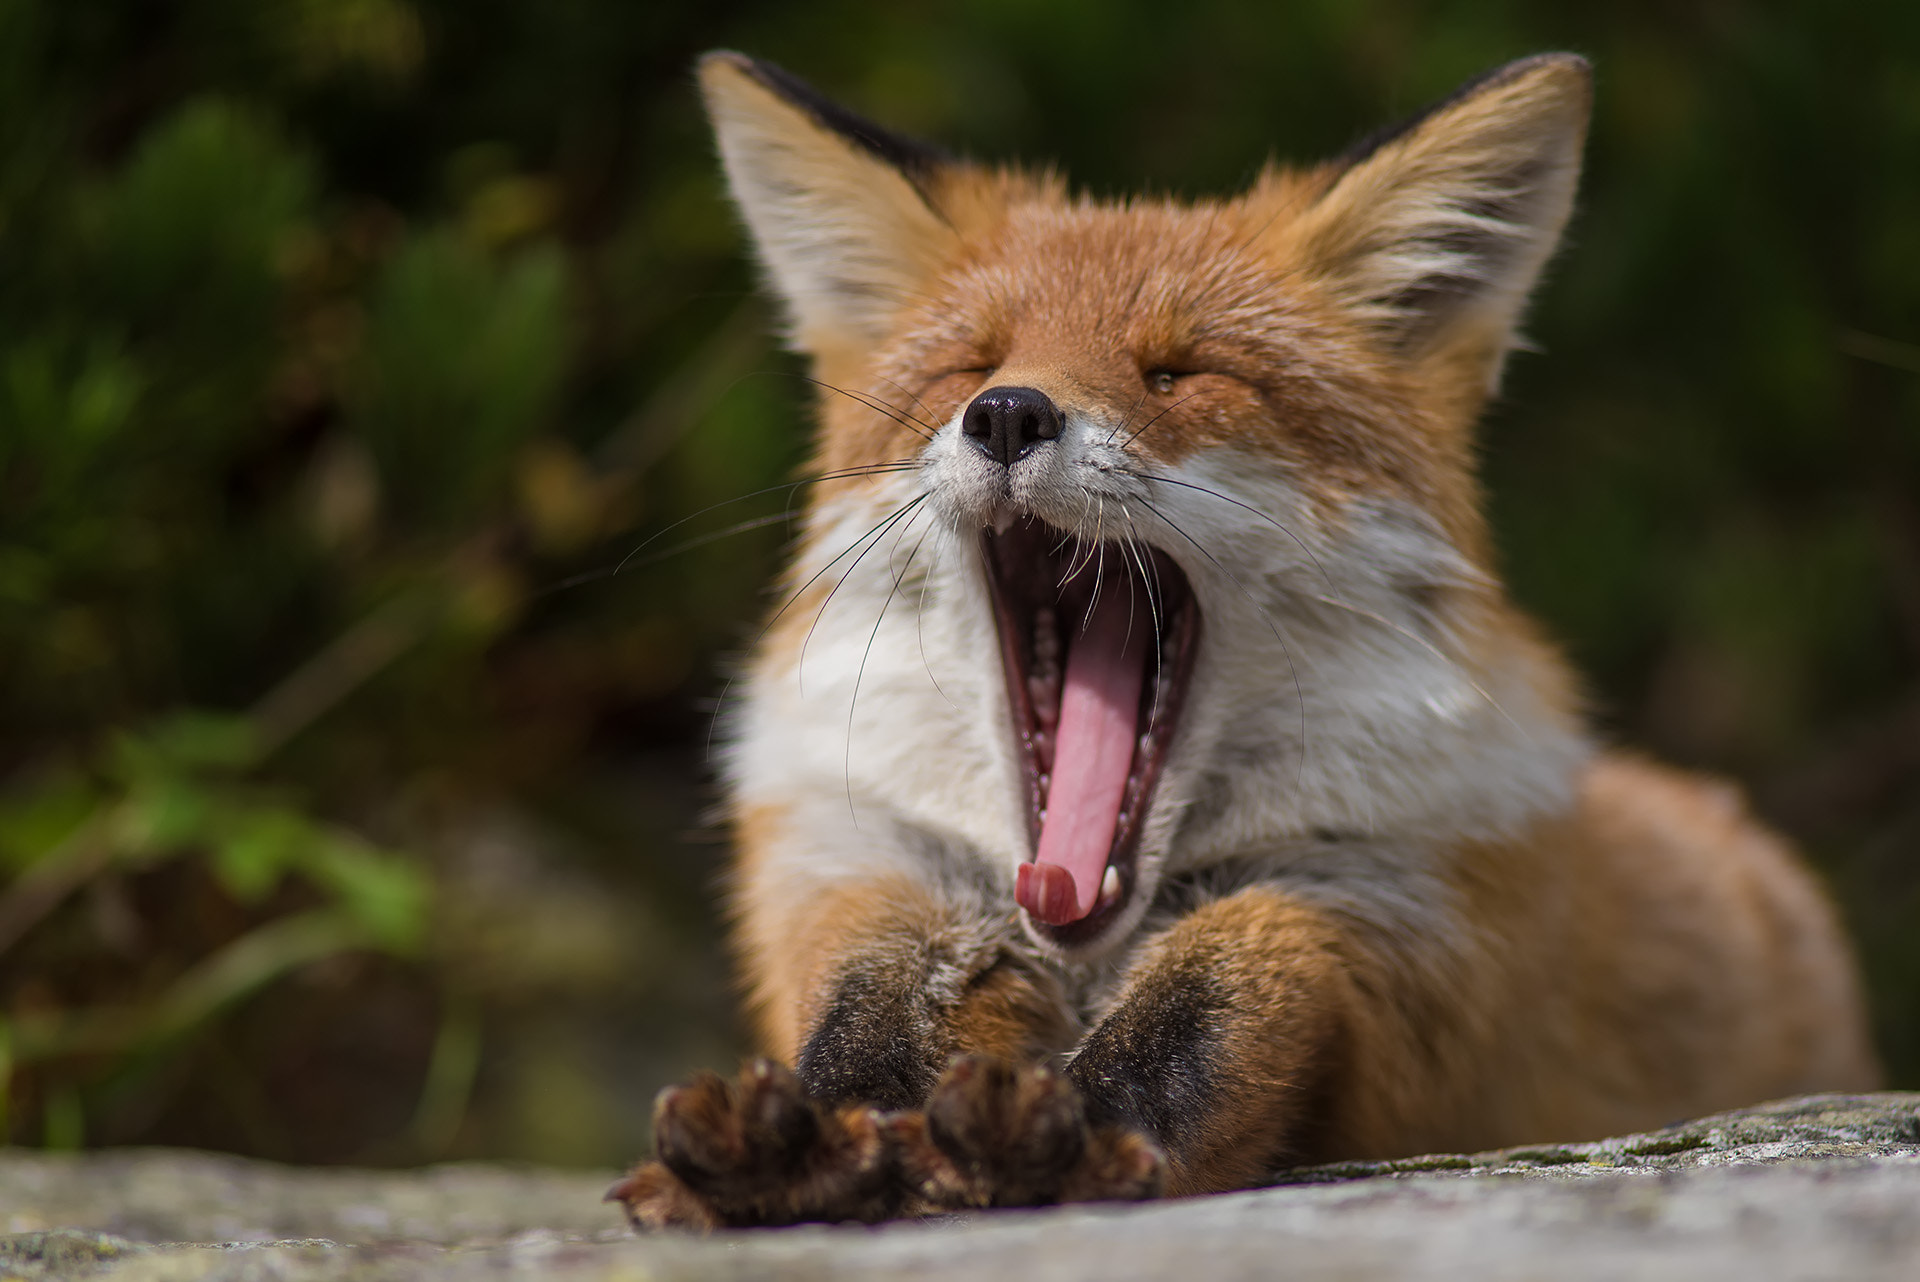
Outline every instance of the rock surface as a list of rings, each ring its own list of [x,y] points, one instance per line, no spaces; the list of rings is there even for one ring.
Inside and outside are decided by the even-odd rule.
[[[1291,1171],[1273,1188],[1177,1202],[989,1214],[875,1228],[819,1227],[692,1236],[632,1237],[598,1198],[615,1175],[458,1165],[405,1173],[296,1169],[202,1153],[126,1151],[63,1155],[0,1149],[0,1279],[84,1279],[94,1282],[326,1282],[554,1278],[569,1282],[736,1279],[940,1279],[1329,1278],[1920,1278],[1920,1094],[1807,1097],[1608,1141]]]

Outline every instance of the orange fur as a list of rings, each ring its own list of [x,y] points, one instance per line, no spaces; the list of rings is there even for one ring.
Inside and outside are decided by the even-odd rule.
[[[1871,1087],[1876,1075],[1851,958],[1818,885],[1727,788],[1589,746],[1570,672],[1499,588],[1473,466],[1472,428],[1512,348],[1524,301],[1568,218],[1591,91],[1585,63],[1562,54],[1511,63],[1362,155],[1303,171],[1271,169],[1234,199],[1105,203],[1069,195],[1059,178],[940,160],[849,116],[763,64],[719,53],[701,74],[737,200],[821,380],[817,470],[911,467],[818,487],[789,587],[808,598],[781,616],[757,654],[731,776],[736,808],[735,937],[764,1043],[818,1099],[908,1109],[879,1132],[856,1120],[821,1125],[888,1137],[919,1204],[965,1205],[1242,1187],[1280,1163],[1597,1137],[1793,1092]],[[1088,939],[1048,934],[1014,906],[1014,869],[1033,856],[1005,737],[1018,703],[1002,687],[991,639],[1011,616],[988,614],[980,529],[1036,520],[1093,548],[1122,536],[1150,594],[1149,549],[1191,580],[1200,654],[1137,862],[1126,865],[1118,923]],[[1060,429],[982,463],[962,413],[989,387],[1031,394]],[[646,1168],[640,1219],[738,1222]],[[805,646],[849,700],[820,713],[800,689]],[[789,1201],[778,1215],[892,1214],[908,1204]],[[686,1131],[688,1153],[734,1124],[723,1110]],[[883,630],[900,596],[914,598],[914,631]],[[840,593],[870,612],[853,623],[833,618]]]

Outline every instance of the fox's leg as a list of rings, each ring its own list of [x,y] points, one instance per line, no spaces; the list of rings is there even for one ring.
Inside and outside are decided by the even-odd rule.
[[[1020,1064],[989,1055],[969,1055],[952,1063],[923,1110],[888,1119],[902,1177],[927,1207],[944,1209],[1046,1205],[1063,1202],[1142,1199],[1156,1196],[1162,1190],[1164,1161],[1157,1146],[1132,1126],[1090,1122],[1084,1098],[1071,1082],[1045,1064]]]
[[[1069,1048],[1080,1028],[1055,976],[1019,933],[1008,905],[990,896],[939,890],[901,875],[841,886],[815,894],[805,914],[783,913],[784,947],[764,958],[748,957],[765,1042],[778,1053],[791,1055],[797,1074],[810,1093],[824,1101],[869,1103],[895,1111],[923,1104],[954,1054],[986,1053],[1026,1063],[1057,1054]],[[742,932],[751,950],[750,922]]]
[[[1359,944],[1315,909],[1271,887],[1253,887],[1201,907],[1144,943],[1111,1010],[1087,1037],[1060,1079],[1044,1070],[978,1059],[957,1063],[933,1094],[920,1125],[926,1142],[902,1144],[902,1163],[930,1202],[937,1205],[1014,1205],[1216,1191],[1247,1186],[1312,1144],[1314,1126],[1325,1122],[1326,1091],[1343,1064],[1350,1032],[1361,1026],[1392,1037],[1396,1016],[1366,1010],[1353,975],[1376,972]]]
[[[1319,1097],[1342,1058],[1344,1034],[1357,1005],[1339,934],[1320,914],[1275,890],[1254,887],[1201,907],[1145,944],[1112,1010],[1087,1037],[1060,1081],[1032,1080],[1034,1071],[980,1061],[956,1065],[925,1110],[932,1146],[902,1150],[930,1200],[946,1205],[1001,1205],[1215,1191],[1247,1186],[1298,1152],[1320,1114]],[[1056,1136],[1050,1149],[1034,1137]]]
[[[608,1194],[608,1200],[622,1202],[635,1226],[709,1229],[732,1225],[777,1225],[809,1220],[878,1220],[899,1214],[907,1194],[896,1172],[895,1145],[878,1110],[858,1106],[828,1107],[808,1097],[790,1071],[765,1059],[750,1061],[732,1082],[706,1071],[684,1085],[663,1090],[654,1105],[656,1160],[640,1164]]]
[[[1302,1151],[1326,1113],[1328,1088],[1343,1066],[1356,1020],[1365,1018],[1354,979],[1352,942],[1319,911],[1272,887],[1254,886],[1200,907],[1150,941],[1132,967],[1118,1002],[1083,1042],[1066,1073],[1082,1093],[1091,1122],[1134,1128],[1155,1140],[1166,1157],[1165,1191],[1173,1196],[1246,1187]]]
[[[1020,939],[1008,912],[993,913],[982,897],[935,887],[903,874],[794,886],[792,879],[765,894],[749,859],[736,929],[766,1046],[796,1064],[795,1074],[763,1063],[750,1065],[733,1084],[709,1075],[663,1093],[656,1107],[657,1161],[639,1166],[612,1194],[639,1224],[696,1226],[884,1218],[906,1210],[915,1188],[900,1174],[897,1127],[917,1132],[919,1117],[882,1116],[881,1110],[910,1110],[924,1101],[955,1053],[982,1052],[1021,1064],[1037,1061],[1069,1046],[1077,1026],[1055,980]]]

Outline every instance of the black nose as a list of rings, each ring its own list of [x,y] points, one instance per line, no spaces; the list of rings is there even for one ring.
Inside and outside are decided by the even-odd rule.
[[[1027,452],[1036,441],[1055,439],[1064,423],[1060,410],[1043,392],[1029,387],[1003,386],[991,388],[979,394],[966,409],[962,423],[964,433],[981,452],[1005,466],[1010,466]]]

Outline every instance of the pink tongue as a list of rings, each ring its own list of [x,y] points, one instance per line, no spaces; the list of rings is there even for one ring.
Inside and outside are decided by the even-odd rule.
[[[1135,594],[1111,588],[1101,594],[1082,633],[1070,643],[1057,726],[1051,784],[1035,862],[1020,869],[1015,891],[1019,903],[1037,920],[1058,926],[1085,918],[1097,904],[1131,765],[1146,656],[1152,640],[1151,619],[1128,599]]]

